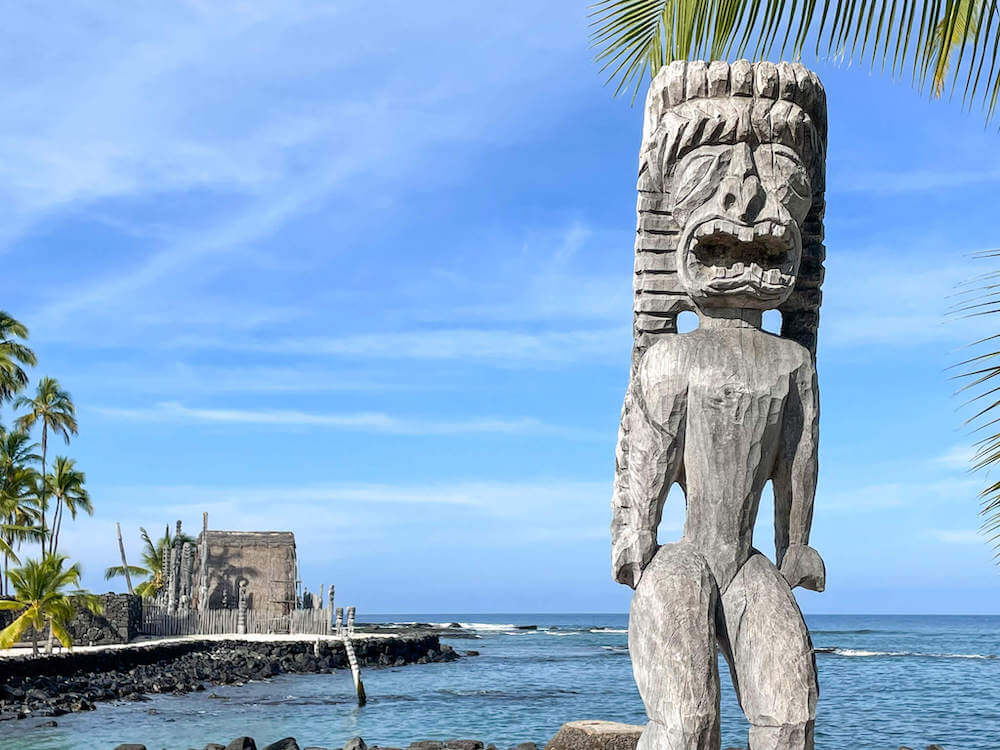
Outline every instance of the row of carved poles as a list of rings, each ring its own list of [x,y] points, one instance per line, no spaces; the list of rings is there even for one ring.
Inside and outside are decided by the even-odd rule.
[[[234,609],[192,610],[171,613],[166,607],[154,603],[144,605],[141,629],[145,634],[165,636],[222,634],[257,634],[278,633],[322,635],[342,638],[354,636],[355,607],[348,607],[345,612],[343,607],[335,608],[333,618],[328,618],[325,610],[299,609],[284,616],[272,617],[256,612],[248,607]]]
[[[178,519],[172,545],[163,547],[161,562],[162,585],[156,600],[157,604],[166,608],[169,612],[188,611],[191,607],[193,591],[193,575],[194,545],[188,542],[181,543],[182,522]],[[197,602],[199,611],[208,611],[208,566],[202,563],[200,571]],[[203,562],[208,559],[207,513],[204,513],[200,557]],[[245,596],[245,582],[241,582],[240,596]]]

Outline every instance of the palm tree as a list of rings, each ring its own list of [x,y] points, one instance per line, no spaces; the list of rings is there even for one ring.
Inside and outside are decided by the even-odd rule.
[[[762,60],[777,50],[780,57],[800,58],[808,42],[815,40],[815,56],[888,69],[895,78],[908,74],[917,87],[939,97],[946,89],[963,90],[963,104],[971,105],[980,97],[988,120],[994,115],[1000,94],[1000,11],[996,0],[857,0],[818,3],[814,0],[793,1],[787,9],[785,0],[598,0],[591,8],[592,27],[591,40],[610,83],[617,81],[616,94],[633,86],[636,94],[647,74],[651,77],[673,59],[749,57]]]
[[[3,554],[3,591],[7,593],[6,573],[10,561],[19,562],[15,549],[24,541],[40,538],[41,533],[38,525],[40,520],[38,472],[31,465],[40,458],[34,451],[39,447],[23,432],[5,430],[0,425],[0,550]]]
[[[41,560],[29,559],[22,566],[8,571],[14,591],[14,598],[10,600],[0,600],[0,610],[24,610],[10,625],[0,632],[0,648],[9,648],[21,639],[26,630],[31,629],[33,655],[38,655],[38,633],[47,625],[51,633],[67,648],[72,649],[72,640],[67,630],[78,603],[95,613],[101,612],[100,598],[78,588],[68,589],[79,586],[81,571],[78,562],[64,569],[68,558],[63,555],[44,555]]]
[[[53,472],[46,477],[48,491],[56,500],[56,507],[52,519],[52,533],[49,540],[49,554],[57,552],[64,509],[69,509],[72,519],[76,518],[78,511],[82,510],[89,515],[93,515],[94,509],[88,492],[85,487],[85,474],[76,468],[76,461],[62,456],[56,456],[53,466]]]
[[[29,432],[39,421],[42,426],[41,449],[41,476],[46,476],[47,439],[49,430],[63,437],[67,445],[70,440],[70,435],[76,435],[78,429],[73,401],[69,393],[62,388],[56,379],[44,376],[37,384],[36,396],[32,399],[22,396],[17,399],[15,406],[20,409],[29,409],[27,413],[18,418],[16,422],[17,427],[25,432]],[[47,492],[46,483],[43,482],[41,494],[42,534],[46,534]],[[44,536],[42,542],[44,552]]]
[[[173,547],[173,539],[171,535],[169,526],[167,526],[164,535],[154,543],[145,528],[140,527],[140,532],[143,542],[143,549],[141,554],[142,566],[128,565],[129,574],[137,576],[146,576],[147,579],[135,587],[135,592],[145,599],[154,599],[160,592],[164,584],[164,579],[162,567],[163,549]],[[125,576],[125,568],[120,565],[108,567],[105,572],[105,580]],[[182,533],[180,539],[182,544],[195,542],[194,538]]]
[[[28,329],[4,311],[0,311],[0,405],[10,400],[28,384],[28,376],[22,366],[34,366],[37,362],[35,354],[22,341],[28,338]]]

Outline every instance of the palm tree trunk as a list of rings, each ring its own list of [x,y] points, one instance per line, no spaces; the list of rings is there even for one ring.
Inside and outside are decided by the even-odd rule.
[[[47,636],[46,641],[45,653],[49,655],[52,654],[53,648],[53,627],[50,619],[49,623]]]
[[[46,491],[47,487],[46,474],[47,431],[47,425],[43,420],[42,441],[42,460],[41,513],[42,529],[41,546],[42,556],[44,559],[45,553],[46,512]]]
[[[38,656],[39,652],[38,647],[38,635],[36,630],[32,629],[32,652],[33,656]]]
[[[57,550],[58,546],[59,536],[61,529],[62,518],[64,505],[61,497],[57,499],[56,510],[53,515],[53,536],[50,545],[50,554],[54,554]]]

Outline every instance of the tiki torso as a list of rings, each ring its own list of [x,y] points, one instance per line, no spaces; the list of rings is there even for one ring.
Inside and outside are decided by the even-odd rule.
[[[784,412],[795,373],[811,364],[810,354],[801,345],[754,328],[728,328],[696,331],[659,341],[645,353],[640,370],[643,395],[653,423],[665,426],[671,412],[682,408],[683,444],[681,477],[687,503],[684,537],[698,545],[723,590],[749,556],[753,541],[753,531],[763,487],[772,476],[787,429],[797,430],[798,424],[784,425]]]

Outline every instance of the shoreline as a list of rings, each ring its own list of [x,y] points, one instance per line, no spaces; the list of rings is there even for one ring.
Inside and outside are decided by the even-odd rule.
[[[185,637],[90,648],[37,657],[18,655],[0,659],[0,721],[33,718],[52,718],[74,712],[95,710],[98,703],[120,700],[143,701],[150,694],[166,693],[179,694],[205,691],[208,686],[264,680],[279,674],[328,673],[350,668],[343,640],[335,636],[247,636]],[[358,634],[352,639],[360,667],[372,668],[453,661],[461,657],[451,646],[441,644],[438,635],[404,635]]]

